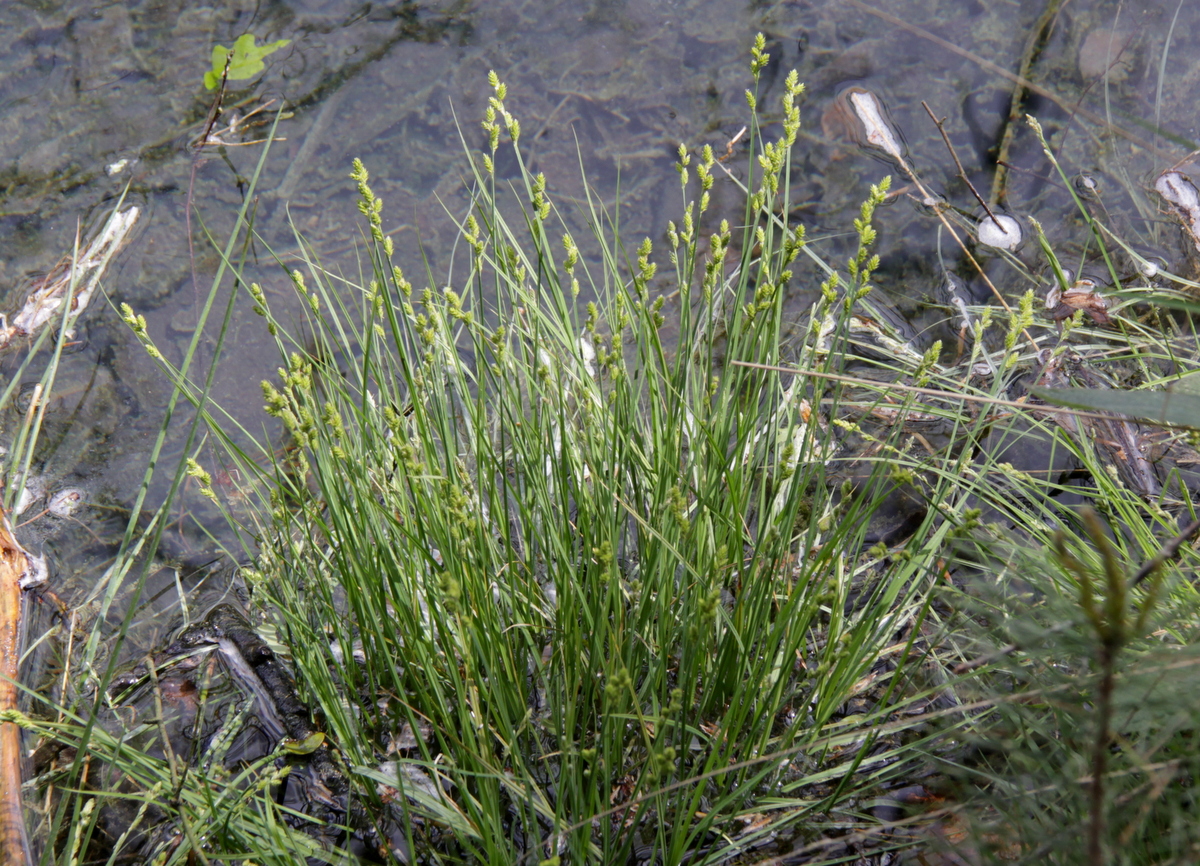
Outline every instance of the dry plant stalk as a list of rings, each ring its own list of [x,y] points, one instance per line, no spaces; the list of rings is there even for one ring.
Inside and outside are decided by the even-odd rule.
[[[31,569],[29,556],[14,538],[6,516],[0,515],[0,711],[16,710],[19,694],[17,682],[20,653],[20,639],[22,579]],[[3,720],[0,724],[0,866],[24,866],[33,862],[22,811],[21,730],[15,722]]]

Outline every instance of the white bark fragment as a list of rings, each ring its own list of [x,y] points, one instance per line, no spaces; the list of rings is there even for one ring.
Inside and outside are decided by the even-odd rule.
[[[860,88],[853,88],[849,93],[849,100],[854,111],[863,127],[867,143],[880,149],[904,165],[904,145],[886,117],[882,103],[876,95],[870,91]]]
[[[1200,191],[1188,177],[1177,171],[1168,171],[1159,176],[1155,183],[1155,189],[1171,206],[1176,215],[1182,222],[1198,252],[1200,252]]]
[[[138,207],[131,207],[122,212],[115,211],[111,214],[102,232],[83,249],[78,258],[64,273],[46,280],[28,296],[23,306],[10,321],[0,326],[0,348],[7,347],[14,339],[31,336],[52,319],[62,308],[74,278],[75,286],[71,309],[68,314],[73,321],[86,309],[111,259],[123,248],[140,213]]]

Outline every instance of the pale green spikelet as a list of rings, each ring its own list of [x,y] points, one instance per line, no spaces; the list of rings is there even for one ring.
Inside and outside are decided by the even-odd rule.
[[[531,205],[532,209],[539,219],[544,221],[549,216],[550,206],[549,202],[546,196],[546,179],[544,173],[540,173],[535,177],[532,190]]]
[[[393,279],[396,286],[406,298],[411,297],[413,289],[412,285],[405,277],[402,270],[399,266],[394,266],[392,272]]]
[[[1034,294],[1031,288],[1020,299],[1017,310],[1013,313],[1008,331],[1005,337],[1005,345],[1006,351],[1011,353],[1015,346],[1020,333],[1032,325],[1034,320]],[[1006,358],[1006,367],[1011,365]]]
[[[922,386],[927,383],[930,377],[932,369],[936,366],[940,358],[942,348],[942,344],[941,340],[937,340],[924,354],[913,376],[914,382],[917,386]]]
[[[139,339],[144,340],[148,339],[147,328],[148,328],[146,320],[144,316],[136,314],[128,303],[122,302],[120,306],[122,320],[125,322]]]
[[[203,485],[207,486],[211,485],[212,481],[211,475],[193,458],[186,458],[186,476],[196,479]]]
[[[248,290],[255,303],[252,308],[253,314],[263,317],[267,316],[267,308],[265,294],[259,284],[255,283],[251,283]]]
[[[369,185],[369,174],[361,160],[356,157],[352,163],[351,179],[355,180],[360,198],[356,205],[361,213],[367,217],[373,238],[380,243],[384,243],[384,237],[381,226],[383,201],[376,197]]]
[[[751,49],[752,59],[750,68],[753,78],[757,81],[762,70],[769,62],[770,56],[765,50],[765,37],[762,32],[758,32],[755,36],[753,44]]]
[[[566,258],[564,262],[565,269],[569,272],[573,270],[578,260],[579,251],[575,242],[570,234],[565,234],[562,241],[566,254]]]
[[[210,474],[194,459],[190,457],[186,459],[186,475],[191,478],[195,479],[198,483],[201,494],[215,502],[217,499],[216,495],[212,488],[212,479]]]
[[[831,303],[837,299],[837,289],[840,282],[839,273],[835,270],[830,272],[829,276],[821,285],[822,297],[826,303]]]

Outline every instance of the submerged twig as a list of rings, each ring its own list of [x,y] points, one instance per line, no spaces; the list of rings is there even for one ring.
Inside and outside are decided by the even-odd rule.
[[[219,115],[225,92],[228,75],[233,56],[231,51],[226,58],[216,96],[207,116],[203,132],[197,141],[195,147],[200,148],[206,143]]]
[[[982,68],[1049,100],[1067,112],[1073,111],[1072,103],[1051,90],[1013,73],[1007,69],[906,20],[877,8],[861,0],[845,0],[845,2],[977,64]],[[1164,151],[1126,129],[1107,120],[1100,114],[1079,106],[1074,108],[1078,115],[1166,160],[1176,160],[1175,154]]]
[[[199,307],[199,292],[195,258],[194,242],[192,231],[191,215],[196,177],[205,146],[209,141],[209,137],[220,114],[220,109],[226,89],[229,71],[233,56],[231,51],[227,56],[215,98],[208,115],[202,135],[193,145],[195,152],[191,165],[189,183],[185,206],[185,229],[187,238],[190,270],[192,281],[195,306]]]
[[[990,198],[993,203],[999,203],[1004,199],[1007,171],[1005,167],[1025,99],[1032,88],[1032,83],[1029,79],[1032,67],[1044,46],[1049,34],[1049,30],[1061,7],[1063,0],[1049,0],[1045,9],[1032,29],[1023,51],[1010,102],[1010,108],[997,154],[997,169],[994,176]]]

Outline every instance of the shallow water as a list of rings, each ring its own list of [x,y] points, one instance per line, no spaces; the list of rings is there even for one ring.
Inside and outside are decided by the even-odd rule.
[[[856,240],[845,234],[869,185],[897,168],[846,139],[833,100],[850,85],[870,88],[884,101],[921,179],[968,212],[977,208],[921,101],[942,118],[967,175],[983,195],[1039,217],[1056,248],[1077,256],[1085,235],[1076,211],[1023,122],[1009,120],[1014,79],[1045,3],[960,0],[844,0],[732,4],[718,0],[350,4],[319,2],[190,4],[181,1],[136,3],[22,2],[0,6],[0,30],[10,48],[0,59],[0,293],[10,311],[20,305],[32,274],[48,271],[71,249],[77,223],[94,229],[123,189],[143,211],[136,236],[104,281],[108,296],[146,315],[151,335],[171,361],[180,360],[217,263],[201,226],[224,236],[262,146],[228,146],[195,163],[185,144],[199,134],[212,97],[200,84],[212,49],[247,32],[292,43],[269,58],[265,73],[226,97],[241,115],[273,98],[289,107],[257,189],[255,242],[248,271],[280,306],[292,295],[271,254],[298,266],[290,219],[327,266],[356,277],[361,227],[348,167],[355,156],[367,164],[401,263],[420,287],[423,255],[440,281],[452,261],[453,220],[469,210],[463,147],[479,150],[491,68],[508,84],[508,106],[520,117],[529,166],[548,175],[551,197],[577,238],[586,237],[584,179],[611,209],[619,201],[622,233],[633,245],[644,235],[658,241],[682,205],[674,167],[677,147],[712,145],[733,172],[744,173],[743,141],[733,143],[747,119],[748,49],[755,31],[766,33],[772,62],[764,72],[759,104],[773,104],[790,67],[808,84],[793,181],[794,214],[827,256],[843,258]],[[1067,172],[1093,175],[1118,231],[1180,271],[1185,269],[1178,230],[1149,191],[1153,177],[1196,148],[1200,74],[1200,7],[1173,0],[1126,4],[1064,2],[1026,74],[1040,89],[1018,107],[1040,117]],[[93,587],[122,531],[169,393],[165,381],[110,307],[97,302],[82,320],[82,348],[66,359],[36,470],[46,496],[69,486],[83,489],[87,506],[70,519],[44,514],[38,501],[22,515],[24,540],[49,552],[59,593],[71,602]],[[926,344],[944,333],[948,311],[932,305],[944,265],[959,270],[961,262],[932,219],[903,199],[879,213],[880,284]],[[260,382],[277,366],[275,348],[245,303],[233,320],[213,396],[254,430],[262,424]],[[171,556],[199,566],[219,550],[202,523],[233,548],[215,511],[195,492],[186,490],[164,547]],[[190,579],[164,571],[147,590],[146,610],[172,615]],[[800,272],[793,281],[787,314],[798,321],[812,297],[818,276]],[[743,205],[733,183],[721,179],[711,216],[736,221]],[[189,252],[185,214],[195,164],[193,250]],[[995,191],[995,158],[1000,147],[1014,168]],[[230,143],[262,138],[261,127],[223,132]],[[161,462],[170,467],[181,456],[177,443]],[[148,503],[153,508],[167,482],[158,480]]]

